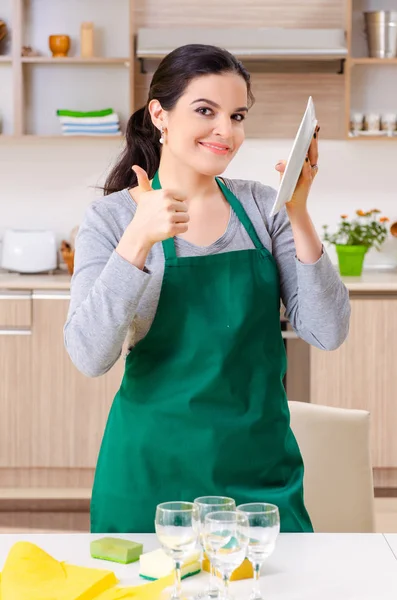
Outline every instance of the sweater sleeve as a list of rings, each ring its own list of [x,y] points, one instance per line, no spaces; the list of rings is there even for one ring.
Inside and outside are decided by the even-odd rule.
[[[138,304],[150,278],[150,273],[139,269],[128,262],[115,251],[120,235],[103,198],[91,204],[86,212],[75,242],[75,265],[71,285],[71,299],[67,319],[64,328],[64,343],[73,363],[83,374],[93,377],[106,373],[114,364],[120,356],[125,337],[136,312]]]
[[[324,350],[333,350],[339,347],[345,340],[348,334],[350,317],[350,304],[348,291],[330,260],[324,248],[321,256],[315,263],[307,264],[300,262],[296,255],[295,245],[292,230],[285,206],[275,216],[268,218],[268,227],[272,242],[272,252],[278,267],[280,279],[281,299],[286,309],[286,315],[296,333],[304,340],[310,344]],[[262,192],[266,198],[266,210],[271,211],[277,192],[273,188],[261,185]]]

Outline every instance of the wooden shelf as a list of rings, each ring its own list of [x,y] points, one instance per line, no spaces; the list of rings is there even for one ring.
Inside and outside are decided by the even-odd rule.
[[[25,134],[18,135],[6,134],[0,134],[0,144],[3,139],[5,143],[11,140],[17,141],[30,140],[54,140],[52,141],[62,140],[62,141],[70,139],[76,141],[77,139],[82,140],[106,140],[104,139],[115,141],[113,140],[118,140],[122,141],[126,137],[123,135],[78,135],[47,135]]]
[[[12,57],[10,56],[0,55],[0,63],[11,63],[12,61]]]
[[[346,139],[350,141],[375,141],[373,140],[381,141],[385,141],[396,142],[397,140],[397,136],[389,136],[376,135],[372,136],[348,136]]]
[[[349,63],[351,66],[360,65],[397,65],[397,58],[385,58],[387,59],[375,58],[363,57],[361,58],[353,58],[349,59]]]
[[[88,65],[92,64],[103,65],[123,65],[128,67],[130,63],[129,57],[123,58],[115,57],[117,58],[95,57],[90,58],[74,57],[55,57],[40,56],[36,57],[21,57],[21,63],[46,64],[73,64]]]
[[[62,134],[56,135],[48,135],[24,134],[16,137],[20,139],[33,138],[36,140],[40,139],[61,140],[70,139],[68,138],[75,139],[99,139],[122,140],[124,137],[124,135],[114,135],[116,134],[108,135],[60,135]]]

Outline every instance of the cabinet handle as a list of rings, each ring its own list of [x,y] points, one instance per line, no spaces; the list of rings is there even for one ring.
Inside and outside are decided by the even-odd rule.
[[[8,294],[3,292],[4,293],[0,293],[0,301],[3,300],[29,300],[33,297],[31,293],[19,294],[12,293]]]
[[[300,337],[295,333],[297,332],[289,330],[287,331],[282,331],[282,338],[285,339],[297,339]]]
[[[58,292],[52,293],[54,294],[49,293],[35,292],[34,290],[33,295],[33,299],[46,300],[70,300],[70,293],[62,292],[56,293]]]
[[[0,329],[0,336],[7,336],[22,335],[20,336],[26,335],[24,336],[32,335],[32,330],[26,329],[13,329],[9,328],[11,329]]]

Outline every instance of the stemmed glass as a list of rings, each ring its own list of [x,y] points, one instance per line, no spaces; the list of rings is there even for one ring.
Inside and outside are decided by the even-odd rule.
[[[235,511],[236,507],[235,500],[229,497],[217,496],[202,496],[194,500],[194,503],[198,506],[199,512],[199,539],[202,550],[204,553],[203,531],[205,518],[207,514],[216,511]],[[195,600],[199,600],[203,598],[207,598],[214,599],[219,598],[220,591],[216,583],[215,569],[211,560],[210,562],[210,581],[208,589],[195,596]]]
[[[272,504],[262,503],[250,503],[237,506],[237,511],[245,515],[248,519],[248,523],[247,536],[249,540],[247,555],[252,564],[254,572],[254,584],[249,600],[264,600],[260,591],[259,582],[261,568],[265,560],[273,553],[276,541],[280,531],[280,519],[278,507]]]
[[[181,579],[181,567],[183,562],[195,548],[197,543],[199,531],[198,527],[199,523],[199,512],[196,504],[189,502],[165,502],[157,506],[155,520],[155,525],[156,533],[162,547],[167,555],[173,559],[175,567],[175,588],[169,600],[182,600]]]
[[[215,568],[221,572],[224,585],[223,600],[231,600],[229,586],[231,575],[235,569],[241,565],[245,558],[249,539],[247,535],[248,525],[248,518],[243,512],[235,511],[220,511],[206,514],[204,525],[203,534],[204,548]]]

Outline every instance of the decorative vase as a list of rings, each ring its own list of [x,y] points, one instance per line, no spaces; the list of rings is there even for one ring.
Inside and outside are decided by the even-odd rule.
[[[368,247],[363,245],[336,245],[336,249],[338,257],[339,269],[341,276],[359,276],[362,274],[363,264]]]
[[[67,35],[50,35],[49,38],[49,47],[51,51],[54,58],[59,57],[66,57],[70,48],[70,37]]]
[[[80,35],[80,53],[81,57],[86,58],[92,58],[94,55],[94,24],[91,22],[84,22],[81,24]]]

